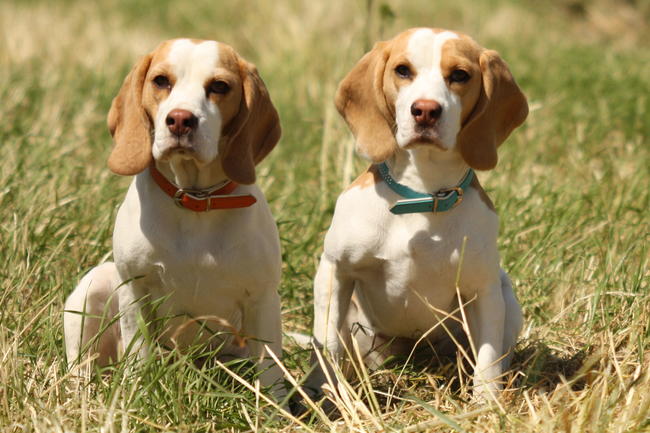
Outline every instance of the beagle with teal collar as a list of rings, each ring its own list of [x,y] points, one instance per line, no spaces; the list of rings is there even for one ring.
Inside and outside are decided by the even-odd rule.
[[[500,267],[497,247],[498,219],[495,209],[476,178],[474,170],[490,170],[497,165],[497,147],[526,119],[528,111],[527,102],[502,58],[494,51],[484,49],[465,34],[437,29],[419,28],[407,30],[391,40],[377,43],[342,80],[336,95],[336,106],[354,134],[358,153],[374,164],[339,196],[314,283],[315,314],[313,336],[316,347],[326,348],[336,361],[346,358],[346,345],[355,337],[367,364],[376,365],[394,353],[408,354],[417,340],[423,337],[434,343],[445,339],[457,326],[462,315],[461,302],[475,352],[474,394],[484,396],[497,390],[522,325],[522,314],[507,273]],[[307,388],[319,393],[326,376],[318,366],[305,383]]]
[[[196,344],[220,349],[220,355],[242,357],[252,356],[258,360],[262,386],[272,386],[276,396],[283,397],[282,373],[265,352],[266,345],[279,357],[282,349],[280,298],[277,291],[281,274],[281,254],[277,227],[261,190],[255,184],[255,166],[277,145],[281,132],[278,115],[255,67],[222,42],[180,39],[165,42],[139,61],[129,73],[111,107],[107,122],[115,144],[108,161],[109,168],[119,175],[136,175],[117,214],[113,238],[113,262],[101,264],[87,273],[66,301],[64,319],[66,354],[71,367],[88,353],[97,355],[96,363],[106,364],[117,359],[120,351],[127,349],[143,358],[151,351],[138,325],[145,323],[156,340],[169,347],[185,347]]]

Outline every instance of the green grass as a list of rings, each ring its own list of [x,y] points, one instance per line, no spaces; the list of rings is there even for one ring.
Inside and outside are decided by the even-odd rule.
[[[410,26],[425,25],[463,30],[504,56],[533,108],[527,121],[501,148],[498,169],[479,175],[500,213],[502,262],[512,277],[527,320],[516,352],[511,386],[495,409],[471,403],[465,384],[468,379],[453,363],[428,370],[417,364],[367,373],[369,379],[346,389],[353,404],[338,401],[344,417],[334,424],[315,415],[302,419],[306,429],[346,431],[615,432],[650,431],[649,229],[650,189],[650,42],[650,3],[643,0],[591,0],[436,2],[420,0],[303,2],[295,0],[226,2],[153,0],[80,2],[31,0],[0,2],[0,264],[0,430],[5,431],[185,431],[296,430],[299,422],[281,414],[217,364],[199,369],[182,354],[161,354],[132,376],[121,362],[110,375],[97,375],[85,383],[66,373],[62,331],[63,302],[81,276],[90,268],[110,256],[113,219],[130,179],[113,176],[105,166],[111,143],[105,124],[109,104],[134,60],[164,39],[180,36],[211,38],[230,43],[259,67],[281,116],[284,133],[279,146],[259,168],[260,180],[281,230],[284,268],[282,286],[284,331],[311,331],[311,283],[338,192],[366,163],[353,156],[350,134],[332,106],[333,94],[338,82],[373,41],[389,37]],[[287,345],[284,362],[293,376],[301,379],[310,357],[303,349]],[[235,363],[227,368],[254,385],[255,379],[247,363]]]

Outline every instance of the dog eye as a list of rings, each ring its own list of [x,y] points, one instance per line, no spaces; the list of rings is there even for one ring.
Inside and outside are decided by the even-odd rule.
[[[466,82],[471,78],[469,74],[465,71],[461,69],[457,69],[453,71],[452,72],[449,77],[449,81],[452,83],[456,82],[458,83],[462,83]]]
[[[401,78],[407,79],[412,77],[412,72],[408,66],[406,65],[400,65],[395,68],[395,73]]]
[[[163,75],[157,75],[153,80],[153,84],[160,89],[169,89],[171,88],[171,84],[169,78]]]
[[[218,80],[215,80],[208,85],[207,92],[208,94],[212,93],[219,94],[225,94],[229,92],[230,91],[230,87],[226,82]]]

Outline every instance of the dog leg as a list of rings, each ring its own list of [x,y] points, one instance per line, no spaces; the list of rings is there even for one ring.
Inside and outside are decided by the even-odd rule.
[[[269,289],[266,294],[259,299],[249,301],[244,310],[243,327],[242,331],[245,336],[252,337],[247,343],[249,347],[251,356],[255,357],[257,364],[257,368],[260,373],[260,381],[262,386],[270,388],[271,393],[277,402],[282,402],[286,396],[286,389],[284,385],[283,374],[280,368],[267,353],[264,346],[267,346],[280,360],[282,356],[281,306],[279,295],[275,289]]]
[[[480,291],[472,309],[472,314],[468,315],[471,335],[477,354],[473,381],[474,385],[474,395],[479,398],[489,400],[491,395],[502,388],[499,382],[502,371],[501,359],[504,353],[503,349],[505,312],[506,308],[502,292],[501,279],[489,285],[486,290]]]
[[[346,329],[345,325],[355,281],[346,279],[337,271],[336,265],[323,253],[314,283],[314,344],[317,350],[325,348],[336,363],[344,353],[344,343],[350,340],[350,329]],[[327,381],[326,376],[314,353],[312,357],[313,370],[305,382],[305,390],[317,399],[322,395],[321,386]],[[335,380],[333,370],[327,365],[331,379]]]
[[[84,350],[88,350],[88,355],[97,354],[96,364],[103,367],[113,362],[117,362],[120,342],[120,331],[118,321],[118,295],[116,290],[119,285],[119,277],[114,263],[110,262],[99,265],[85,275],[75,289],[66,300],[64,310],[64,332],[67,360],[69,369],[79,362]]]
[[[125,354],[135,354],[137,359],[140,361],[147,359],[149,354],[149,349],[142,332],[138,332],[140,328],[138,321],[141,321],[143,328],[147,326],[148,315],[145,315],[149,308],[145,308],[145,302],[150,302],[150,299],[145,298],[145,291],[139,288],[135,281],[130,281],[122,284],[119,289],[120,328],[123,341]]]

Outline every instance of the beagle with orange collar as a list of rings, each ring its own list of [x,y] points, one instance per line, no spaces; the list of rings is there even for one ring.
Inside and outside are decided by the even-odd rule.
[[[484,396],[500,388],[500,378],[509,365],[510,354],[522,326],[522,313],[508,276],[500,267],[497,246],[498,218],[493,205],[481,187],[473,170],[490,170],[497,164],[497,147],[527,118],[528,104],[505,63],[495,51],[486,50],[464,34],[436,29],[420,28],[405,31],[391,40],[377,43],[341,82],[336,95],[336,106],[355,136],[357,151],[374,164],[339,196],[314,283],[315,316],[313,334],[316,347],[326,348],[335,360],[344,358],[347,344],[355,338],[367,363],[375,365],[395,353],[407,354],[421,337],[436,343],[459,329],[459,319],[465,314],[476,357],[473,383],[475,394]],[[307,388],[319,393],[326,374],[318,367],[306,381]]]
[[[255,166],[276,146],[281,134],[280,122],[266,88],[255,67],[240,57],[232,48],[220,42],[182,39],[166,41],[138,62],[129,73],[111,107],[107,122],[115,144],[108,161],[109,168],[119,175],[136,175],[117,214],[113,238],[113,262],[101,264],[87,273],[66,301],[64,319],[66,354],[71,367],[88,349],[101,365],[117,359],[121,347],[143,358],[150,350],[142,335],[146,332],[165,345],[186,347],[197,343],[212,348],[221,347],[219,354],[240,357],[252,356],[258,359],[262,386],[273,386],[276,397],[284,395],[281,372],[265,352],[265,344],[279,357],[282,349],[280,299],[277,290],[281,274],[281,254],[277,228],[267,203],[256,182]]]

